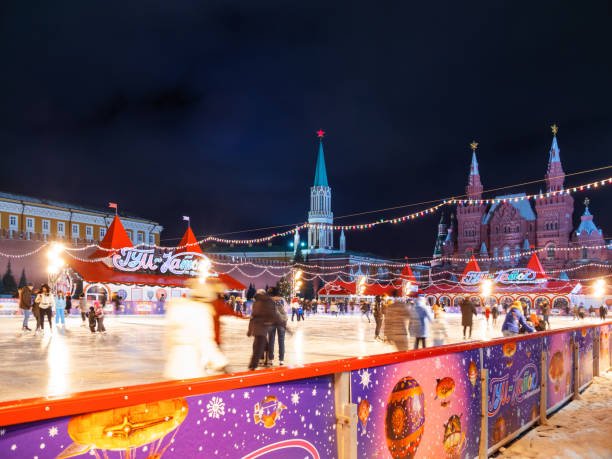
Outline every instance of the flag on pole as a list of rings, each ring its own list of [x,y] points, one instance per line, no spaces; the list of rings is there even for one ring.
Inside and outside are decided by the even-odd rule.
[[[117,203],[115,203],[109,202],[109,208],[114,208],[115,210],[116,216],[117,214]]]
[[[183,216],[183,220],[189,222],[190,222],[190,217],[188,216]]]

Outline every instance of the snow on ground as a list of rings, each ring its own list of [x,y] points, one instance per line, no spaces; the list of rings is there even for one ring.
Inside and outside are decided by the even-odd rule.
[[[582,393],[581,400],[572,401],[548,419],[549,425],[537,426],[506,449],[502,449],[497,457],[522,458],[612,458],[612,378],[612,372],[608,371],[599,377],[595,377],[593,384]]]

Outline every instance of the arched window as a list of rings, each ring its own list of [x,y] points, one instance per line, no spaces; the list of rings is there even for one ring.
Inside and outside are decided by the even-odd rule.
[[[494,250],[494,257],[497,258],[498,256],[498,247],[495,247]]]
[[[558,228],[558,222],[555,222],[554,225],[554,229],[557,230]]]
[[[515,247],[515,254],[518,255],[520,254],[520,247],[521,246],[517,245]]]
[[[503,257],[509,257],[511,255],[511,251],[509,246],[505,246],[503,249]]]
[[[550,259],[554,259],[555,257],[555,248],[554,244],[551,244],[547,246],[547,258]]]
[[[460,296],[456,296],[453,300],[453,306],[457,307],[461,306],[461,304],[464,299],[464,297]]]
[[[588,248],[584,247],[582,249],[582,257],[583,259],[587,259],[588,258],[588,254],[587,249]]]

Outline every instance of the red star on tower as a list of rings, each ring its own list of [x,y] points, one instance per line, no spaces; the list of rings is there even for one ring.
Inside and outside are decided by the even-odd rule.
[[[319,130],[315,132],[319,138],[323,138],[325,134],[325,131],[324,131],[320,129]]]

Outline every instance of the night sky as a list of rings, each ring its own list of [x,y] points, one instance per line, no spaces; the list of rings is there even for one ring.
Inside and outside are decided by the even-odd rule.
[[[612,58],[612,5],[609,1],[561,2],[369,2],[255,0],[126,2],[30,2],[7,0],[0,7],[0,112],[1,190],[104,208],[109,201],[118,202],[121,210],[161,222],[166,245],[183,235],[182,215],[190,215],[197,236],[305,221],[316,158],[318,128],[326,130],[325,150],[335,216],[462,194],[467,180],[471,140],[476,141],[484,189],[544,178],[551,138],[550,124],[558,123],[561,157],[566,173],[612,164]],[[396,227],[347,235],[347,248],[374,252],[395,258],[432,255],[438,215]],[[589,194],[596,224],[612,236],[611,188]],[[567,179],[567,186],[611,176],[612,170]],[[350,223],[409,213],[418,208],[336,221]],[[543,184],[515,191],[536,192]],[[575,221],[582,212],[582,204],[576,206]],[[586,195],[576,194],[579,204]]]

